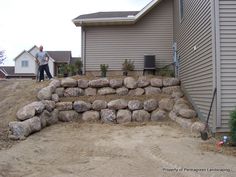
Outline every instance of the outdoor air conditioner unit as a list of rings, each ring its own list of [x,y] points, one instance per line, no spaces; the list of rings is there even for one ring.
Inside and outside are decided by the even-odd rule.
[[[156,67],[156,61],[155,63],[156,59],[155,55],[144,55],[144,66],[143,75],[144,73],[144,72],[150,70],[151,72],[152,70],[155,75]]]

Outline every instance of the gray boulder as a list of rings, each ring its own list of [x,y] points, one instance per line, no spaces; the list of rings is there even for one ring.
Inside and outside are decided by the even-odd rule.
[[[56,106],[55,102],[53,101],[47,100],[43,100],[42,102],[44,105],[46,110],[50,112],[52,112]]]
[[[106,78],[102,78],[100,79],[89,81],[89,86],[95,88],[100,88],[109,86],[109,80]]]
[[[29,119],[35,116],[36,112],[35,108],[31,105],[29,105],[31,104],[27,105],[17,111],[16,115],[18,120],[25,121],[23,120]]]
[[[126,109],[128,105],[128,102],[126,100],[122,99],[119,99],[111,101],[108,103],[108,108],[111,109],[117,110],[122,109]]]
[[[85,91],[85,95],[88,96],[96,96],[97,93],[97,89],[95,88],[86,88]]]
[[[175,91],[177,92],[174,91],[171,96],[173,99],[177,100],[183,97],[184,95],[185,94],[181,91]]]
[[[191,129],[192,123],[192,121],[188,119],[185,119],[181,117],[177,117],[175,121],[182,127],[186,129]]]
[[[196,112],[194,110],[188,109],[180,109],[178,113],[179,113],[180,116],[185,118],[190,119],[196,117]]]
[[[110,87],[115,89],[118,88],[122,87],[123,83],[123,80],[121,79],[111,79],[110,82]]]
[[[69,87],[77,87],[78,85],[78,84],[77,80],[76,80],[72,78],[64,78],[66,79],[62,79],[61,82],[61,86],[64,87],[68,88]]]
[[[103,100],[95,100],[92,105],[92,109],[98,111],[103,110],[101,109],[106,109],[107,107],[107,102]]]
[[[56,103],[56,109],[58,109],[60,111],[72,110],[73,107],[72,102],[60,102]]]
[[[78,113],[82,113],[86,111],[89,111],[91,108],[92,107],[91,104],[83,101],[77,101],[75,102],[74,102],[73,106],[74,110],[78,112]]]
[[[131,89],[136,89],[138,85],[136,80],[132,77],[126,77],[124,80],[124,84],[126,88]]]
[[[47,126],[49,126],[49,124],[47,123],[51,117],[52,116],[51,113],[46,110],[44,111],[43,112],[39,117],[41,122],[41,127],[44,128]]]
[[[48,120],[47,118],[47,124],[48,126],[56,124],[58,122],[59,112],[57,109],[55,109],[51,112],[51,116]]]
[[[183,98],[179,98],[181,99],[177,99],[175,103],[178,104],[188,104],[188,101]]]
[[[62,86],[61,88],[57,88],[55,91],[55,92],[59,97],[63,97],[64,95],[64,90],[65,90]]]
[[[151,114],[151,120],[153,121],[157,121],[165,119],[167,116],[166,112],[163,110],[158,109],[158,110],[153,111]]]
[[[173,108],[173,111],[178,114],[180,113],[178,112],[182,109],[189,109],[189,106],[186,104],[181,103],[183,104],[178,104],[176,102]]]
[[[79,118],[79,114],[75,111],[71,110],[72,111],[60,111],[58,117],[59,120],[63,122],[70,122],[76,120],[80,119]]]
[[[133,111],[132,118],[133,121],[142,122],[149,121],[150,119],[150,115],[147,111],[143,110],[135,110],[137,111]]]
[[[74,97],[83,96],[84,95],[84,91],[80,88],[67,88],[66,90],[65,88],[64,95],[66,97]]]
[[[181,91],[181,90],[180,86],[173,86],[169,87],[164,87],[162,90],[163,93],[166,94],[171,95],[174,93],[172,92],[177,92]]]
[[[109,95],[117,93],[116,92],[116,90],[112,88],[108,87],[104,87],[106,88],[102,88],[98,90],[98,94],[101,95]]]
[[[144,94],[145,92],[145,90],[141,88],[136,88],[138,89],[131,90],[129,91],[129,95],[134,96],[140,96]]]
[[[179,79],[175,78],[164,78],[163,81],[163,86],[165,87],[174,86],[178,86],[180,83]]]
[[[78,82],[78,87],[84,89],[88,88],[88,84],[89,86],[88,81],[89,80],[83,79],[79,79]]]
[[[52,101],[57,102],[61,101],[60,100],[59,96],[56,94],[52,94]]]
[[[144,102],[144,110],[148,111],[149,112],[156,110],[158,107],[158,101],[154,99],[150,99]]]
[[[128,123],[131,122],[132,118],[132,116],[131,111],[127,110],[119,110],[117,113],[117,123],[122,124]]]
[[[37,102],[39,101],[36,101],[31,103],[27,106],[31,106],[35,109],[35,113],[38,114],[42,113],[45,108],[45,104],[44,106],[43,101]]]
[[[127,88],[123,87],[116,89],[116,94],[120,96],[123,96],[128,95],[129,91]]]
[[[178,118],[177,114],[173,111],[172,110],[169,114],[169,118],[174,121],[176,121],[177,117]]]
[[[61,81],[56,79],[53,79],[49,84],[49,86],[53,86],[53,87],[57,88],[61,86]]]
[[[199,133],[203,131],[204,131],[205,127],[205,124],[201,122],[194,122],[191,126],[191,132]]]
[[[145,94],[148,95],[156,95],[161,93],[161,89],[159,88],[148,86],[150,87],[146,87],[145,90]]]
[[[137,83],[138,81],[138,86],[139,88],[143,88],[149,86],[150,84],[150,82],[148,78],[144,76],[140,76],[142,77],[139,77]]]
[[[141,101],[137,100],[132,100],[128,102],[128,108],[133,111],[135,110],[139,110],[143,109],[143,103]]]
[[[95,122],[99,121],[100,117],[100,115],[98,111],[86,111],[88,112],[84,112],[82,115],[82,120],[86,122]]]
[[[173,108],[174,104],[174,100],[167,98],[162,99],[159,103],[160,110],[161,109],[167,111],[171,111]]]
[[[161,88],[163,85],[162,79],[157,78],[153,78],[150,80],[151,86]]]
[[[116,123],[116,114],[115,110],[108,109],[104,109],[102,110],[101,111],[101,121],[104,123],[112,124],[110,123]]]
[[[52,87],[48,86],[43,88],[38,92],[37,97],[39,100],[51,100],[52,94]]]

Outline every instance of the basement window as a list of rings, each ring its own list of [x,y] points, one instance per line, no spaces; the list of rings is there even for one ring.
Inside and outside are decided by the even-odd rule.
[[[179,0],[179,13],[180,21],[181,23],[184,17],[184,0]]]
[[[28,65],[29,65],[27,60],[22,60],[21,62],[21,66],[24,67],[28,67]]]

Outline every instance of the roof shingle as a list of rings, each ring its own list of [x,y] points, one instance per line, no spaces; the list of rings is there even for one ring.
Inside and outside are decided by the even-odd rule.
[[[71,51],[47,51],[47,53],[48,53],[50,57],[54,59],[56,63],[69,63],[71,59]]]

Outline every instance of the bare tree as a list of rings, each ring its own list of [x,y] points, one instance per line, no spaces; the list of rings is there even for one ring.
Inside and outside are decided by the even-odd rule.
[[[5,53],[5,51],[4,50],[0,50],[0,65],[3,63],[6,58]]]

